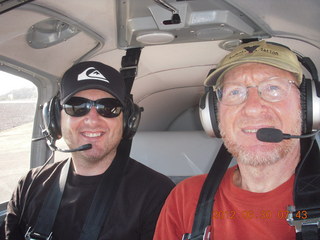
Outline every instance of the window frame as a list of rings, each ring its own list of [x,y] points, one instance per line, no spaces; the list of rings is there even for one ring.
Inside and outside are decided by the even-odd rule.
[[[0,62],[2,63],[0,66],[0,71],[6,72],[17,76],[25,79],[31,82],[36,86],[38,93],[38,97],[36,102],[36,106],[33,123],[32,135],[30,140],[31,142],[31,148],[29,160],[29,169],[42,165],[49,157],[51,153],[50,149],[48,148],[45,140],[35,141],[31,140],[43,136],[41,126],[43,126],[42,115],[42,107],[44,103],[48,101],[57,93],[58,87],[58,79],[56,76],[50,75],[35,69],[33,69],[28,66],[7,58],[5,57],[0,57]],[[6,210],[9,199],[7,201],[0,203],[0,226],[2,225],[6,215]]]

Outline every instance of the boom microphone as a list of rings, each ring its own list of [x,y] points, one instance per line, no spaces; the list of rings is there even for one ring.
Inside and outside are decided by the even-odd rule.
[[[72,149],[62,149],[58,148],[55,144],[55,139],[54,139],[48,134],[45,135],[45,136],[37,138],[33,138],[32,141],[35,142],[41,140],[47,139],[47,144],[51,149],[53,151],[58,151],[67,153],[81,151],[87,150],[92,148],[92,144],[88,144],[82,145],[80,147]]]
[[[80,147],[72,149],[61,149],[55,146],[56,145],[52,145],[49,147],[52,147],[54,151],[58,151],[66,153],[69,153],[74,152],[87,150],[92,148],[92,144],[84,144],[86,145],[81,145]]]
[[[274,128],[262,128],[258,130],[256,134],[257,139],[264,142],[273,142],[275,143],[280,142],[284,139],[299,138],[307,138],[315,136],[319,131],[317,131],[313,133],[301,135],[292,135],[283,133],[281,130]]]
[[[47,139],[47,144],[50,148],[53,151],[57,151],[61,152],[68,153],[74,152],[87,150],[92,148],[92,144],[88,144],[82,145],[79,147],[72,149],[64,149],[58,148],[55,144],[55,140],[51,139]]]

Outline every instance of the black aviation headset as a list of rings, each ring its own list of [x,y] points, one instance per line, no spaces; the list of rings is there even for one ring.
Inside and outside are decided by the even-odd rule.
[[[62,137],[61,128],[61,113],[62,107],[60,103],[59,95],[56,95],[51,99],[43,105],[42,114],[44,126],[43,133],[46,136],[50,138],[54,141],[59,139]],[[123,109],[123,139],[131,139],[135,134],[138,128],[141,117],[142,108],[141,108],[136,104],[133,101],[131,96],[127,96],[125,101],[125,105]]]
[[[301,84],[299,88],[300,92],[301,105],[302,117],[302,134],[309,133],[313,131],[320,130],[320,83],[318,77],[317,69],[311,59],[307,57],[303,57],[298,54],[296,54],[300,63],[310,74],[311,78],[307,78],[303,74],[303,79]],[[218,106],[217,108],[218,101],[217,97],[212,87],[205,87],[205,94],[201,97],[199,105],[199,112],[202,125],[205,131],[209,136],[214,137],[221,138],[218,121]],[[216,69],[211,69],[208,75],[209,75]]]

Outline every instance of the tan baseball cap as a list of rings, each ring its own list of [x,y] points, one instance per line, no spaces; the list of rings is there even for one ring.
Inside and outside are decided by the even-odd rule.
[[[273,66],[287,71],[292,73],[296,76],[296,80],[298,87],[302,81],[302,69],[297,57],[296,54],[286,47],[277,44],[269,43],[262,41],[254,41],[246,44],[242,44],[236,48],[230,53],[222,59],[218,66],[216,70],[211,73],[206,79],[204,83],[206,86],[210,86],[219,85],[221,80],[223,76],[226,72],[234,67],[244,63],[261,63]]]

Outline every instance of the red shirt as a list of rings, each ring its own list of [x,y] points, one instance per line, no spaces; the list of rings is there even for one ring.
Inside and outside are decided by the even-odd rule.
[[[264,193],[257,193],[246,191],[235,186],[232,181],[232,178],[235,167],[231,167],[226,173],[215,196],[215,201],[212,216],[213,227],[211,233],[211,239],[224,240],[244,239],[249,240],[265,240],[288,240],[296,238],[295,229],[286,223],[287,211],[287,205],[293,205],[293,190],[294,176],[284,183],[272,191]],[[183,234],[191,232],[193,223],[194,215],[202,185],[205,180],[206,175],[201,175],[187,179],[179,184],[177,186],[168,197],[159,217],[155,234],[153,240],[178,240],[182,239]]]

